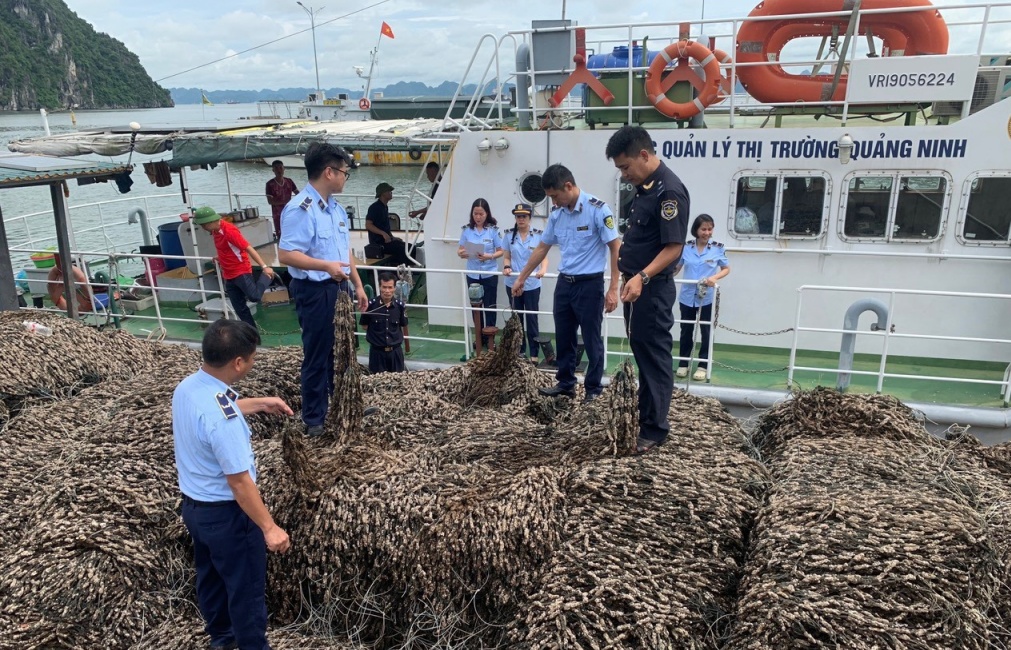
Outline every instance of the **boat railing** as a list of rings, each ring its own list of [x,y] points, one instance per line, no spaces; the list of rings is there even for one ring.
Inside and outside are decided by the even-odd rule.
[[[649,66],[648,58],[636,52],[647,48],[653,53],[679,40],[694,40],[730,55],[718,64],[725,83],[724,91],[705,111],[726,114],[732,128],[739,118],[757,114],[769,117],[796,112],[823,112],[840,116],[843,125],[852,116],[887,113],[906,114],[909,121],[926,101],[905,101],[900,93],[887,106],[850,101],[848,96],[835,100],[759,101],[737,91],[740,77],[757,68],[781,67],[797,73],[789,75],[800,79],[809,74],[834,75],[837,65],[847,72],[860,44],[867,43],[868,59],[888,54],[877,49],[887,41],[872,27],[864,34],[860,24],[879,22],[884,14],[897,21],[905,14],[939,11],[951,36],[947,54],[973,54],[979,58],[990,51],[1003,52],[1008,48],[1001,38],[1002,31],[1011,21],[1011,2],[983,2],[954,5],[915,6],[708,19],[673,22],[548,27],[513,31],[499,38],[487,33],[480,39],[457,90],[456,102],[465,84],[476,84],[477,89],[469,101],[472,106],[490,83],[496,85],[502,119],[521,115],[521,126],[533,124],[533,128],[559,128],[559,123],[579,116],[592,120],[595,113],[610,112],[607,122],[657,122],[665,120],[647,100],[633,101]],[[556,89],[562,80],[577,69],[572,60],[547,51],[552,63],[540,62],[536,48],[546,35],[570,35],[577,30],[585,35],[586,53],[607,54],[609,45],[625,47],[625,60],[603,68],[595,63],[587,68],[596,75],[627,76],[626,99],[608,106],[601,101],[554,105],[538,91],[531,94],[528,105],[511,106],[507,115],[500,90],[510,83],[524,87]],[[812,23],[834,21],[843,28],[832,38],[816,33],[823,38],[821,48],[800,46],[803,41],[788,44],[782,56],[770,56],[758,61],[737,61],[739,37],[742,27],[760,24],[779,25],[785,23]],[[444,127],[471,130],[497,127],[496,123],[476,119],[452,120],[447,117]],[[529,70],[503,71],[503,55],[518,52],[529,64]],[[963,117],[969,113],[972,93],[961,99]],[[577,84],[573,92],[590,97],[594,91]],[[667,34],[667,38],[653,38],[649,32]],[[482,57],[487,57],[482,74],[478,74]],[[626,113],[622,118],[615,117],[617,111]],[[557,61],[558,69],[546,67]]]
[[[970,292],[807,285],[799,286],[788,372],[788,385],[795,386],[795,373],[805,371],[840,375],[844,374],[874,377],[876,381],[875,392],[882,393],[885,379],[906,380],[918,380],[926,382],[949,382],[976,385],[982,388],[994,386],[1000,390],[1005,408],[1011,403],[1011,385],[1005,372],[1004,380],[998,380],[925,373],[915,375],[888,371],[890,345],[893,340],[919,340],[950,344],[959,343],[991,344],[1008,348],[1011,357],[1011,339],[967,336],[963,333],[935,334],[896,331],[896,322],[934,322],[934,319],[924,319],[919,307],[912,307],[917,313],[899,312],[897,298],[904,296],[917,296],[931,298],[936,309],[943,309],[935,299],[946,299],[962,303],[962,308],[972,308],[966,301],[1011,301],[1011,294],[977,293]],[[845,364],[821,367],[798,365],[797,358],[801,337],[803,333],[878,338],[882,341],[877,370],[859,370],[841,367]],[[818,307],[812,307],[808,313],[804,311],[808,302],[815,302],[819,293],[846,293],[887,298],[887,304],[883,304],[885,322],[872,325],[870,330],[861,331],[856,328],[819,327],[805,324],[804,317],[812,311],[821,313]],[[952,303],[951,309],[958,308]]]
[[[179,203],[179,195],[173,192],[121,198],[67,206],[75,242],[80,246],[91,248],[101,245],[107,248],[105,254],[121,254],[137,251],[139,246],[157,244],[158,225],[180,221],[180,216],[189,210]],[[44,252],[57,244],[52,209],[3,218],[12,251]],[[236,206],[256,206],[263,217],[270,219],[271,211],[262,194],[252,194],[192,191],[190,195],[194,206],[209,204],[216,208],[215,199],[234,199]],[[375,201],[375,196],[362,194],[340,194],[340,203],[354,213],[352,221],[355,230],[364,230],[368,205]],[[390,204],[394,212],[402,207],[401,226],[404,230],[418,232],[422,223],[407,216],[411,200],[411,193],[396,194]],[[12,259],[15,267],[29,263],[29,257],[17,255]]]

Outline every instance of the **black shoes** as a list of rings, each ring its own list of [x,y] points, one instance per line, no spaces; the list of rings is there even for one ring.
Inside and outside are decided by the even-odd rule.
[[[323,435],[324,431],[324,425],[320,424],[321,425],[306,425],[306,436],[312,438],[319,437]]]
[[[600,396],[602,391],[596,391],[592,392],[587,392],[583,400],[583,403],[586,404],[591,402]]]
[[[552,397],[564,396],[572,399],[575,395],[575,391],[572,389],[565,389],[558,385],[556,385],[550,388],[542,388],[538,389],[538,393],[543,396]]]
[[[635,454],[640,455],[655,451],[659,446],[663,444],[663,442],[645,438],[638,436]]]
[[[367,417],[379,413],[379,407],[375,406],[366,407],[363,411],[363,417]]]

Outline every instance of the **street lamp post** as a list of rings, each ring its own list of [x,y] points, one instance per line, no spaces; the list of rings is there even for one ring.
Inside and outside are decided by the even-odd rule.
[[[318,64],[318,60],[315,35],[315,15],[322,11],[325,7],[315,10],[310,7],[306,7],[302,2],[297,0],[297,4],[310,15],[314,55],[314,61],[316,80],[316,94],[317,100],[322,101],[322,95],[320,86]]]

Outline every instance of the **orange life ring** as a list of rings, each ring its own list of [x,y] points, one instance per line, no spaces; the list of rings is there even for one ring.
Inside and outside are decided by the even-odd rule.
[[[369,110],[371,104],[370,103],[369,99],[364,97],[359,100],[358,105],[361,110]]]
[[[791,40],[802,37],[822,37],[845,32],[850,20],[849,16],[753,21],[745,21],[738,32],[736,58],[738,64],[757,63],[768,64],[738,67],[737,75],[745,89],[758,101],[769,103],[841,101],[845,98],[847,77],[844,73],[830,96],[834,75],[797,75],[787,73],[777,62],[785,45]],[[923,7],[923,11],[892,13],[874,13],[861,15],[857,37],[870,33],[883,40],[883,45],[893,56],[899,54],[909,56],[947,53],[949,34],[943,18],[928,0],[862,0],[862,9],[877,9]],[[749,13],[749,17],[760,17],[842,11],[846,4],[838,0],[765,0]]]
[[[726,69],[721,78],[720,85],[720,92],[716,100],[721,100],[732,94],[731,73],[729,67],[733,62],[732,56],[719,49],[713,49],[712,52],[719,63],[725,65]]]
[[[657,111],[666,116],[676,119],[686,119],[695,115],[716,100],[720,92],[721,78],[719,62],[713,52],[700,43],[692,41],[679,41],[669,45],[654,58],[646,74],[645,88],[647,96]],[[698,95],[693,101],[676,103],[667,98],[665,94],[674,83],[681,80],[690,82],[698,91]],[[689,58],[694,59],[702,68],[705,76],[704,80],[699,80],[698,76],[690,67],[687,62]],[[678,61],[677,67],[664,78],[662,71],[674,60]]]

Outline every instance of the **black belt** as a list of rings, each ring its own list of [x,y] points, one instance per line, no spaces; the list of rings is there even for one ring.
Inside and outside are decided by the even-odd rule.
[[[386,347],[382,347],[382,351],[388,353],[393,351],[399,346],[384,346]]]
[[[656,280],[665,281],[669,280],[673,277],[673,273],[663,273],[650,277],[650,282]],[[629,280],[634,276],[639,275],[638,273],[634,274],[629,274],[623,273],[622,275],[623,281],[627,282]]]
[[[219,501],[210,502],[200,501],[191,498],[184,494],[182,497],[183,502],[196,507],[220,507],[234,505],[237,503],[235,500]]]
[[[601,272],[600,273],[588,274],[573,275],[561,273],[559,275],[560,279],[570,283],[574,283],[594,280],[603,279],[605,273]]]

